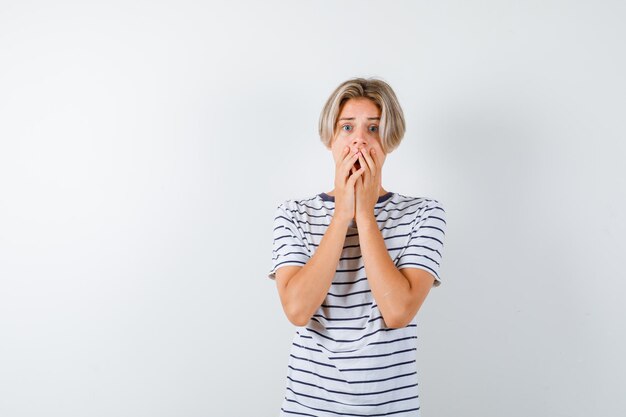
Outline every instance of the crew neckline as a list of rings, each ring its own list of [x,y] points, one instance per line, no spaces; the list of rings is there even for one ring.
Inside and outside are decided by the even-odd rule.
[[[322,192],[317,195],[322,199],[321,200],[334,202],[335,200],[335,196],[328,195],[327,193],[323,192]],[[385,201],[389,199],[395,193],[390,191],[385,194],[379,197],[376,203],[377,204]]]

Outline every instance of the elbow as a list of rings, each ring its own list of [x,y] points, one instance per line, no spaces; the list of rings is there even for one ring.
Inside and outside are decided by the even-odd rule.
[[[294,325],[298,327],[303,327],[309,322],[314,312],[305,306],[300,297],[290,295],[283,291],[280,294],[283,311],[287,319]]]
[[[415,314],[410,314],[409,311],[402,310],[400,311],[395,311],[386,315],[383,315],[383,319],[387,327],[394,329],[403,328],[409,325],[414,318]]]
[[[388,328],[395,329],[402,328],[407,326],[409,322],[395,318],[390,318],[392,319],[385,319],[385,323]]]
[[[303,316],[294,317],[292,316],[293,317],[288,317],[289,321],[295,326],[300,327],[305,327],[309,320]]]
[[[304,326],[309,322],[310,318],[306,317],[307,316],[301,314],[297,315],[291,314],[292,315],[287,315],[288,320],[295,326],[299,327],[303,327]]]
[[[311,314],[308,314],[300,308],[290,308],[288,305],[285,309],[285,314],[287,318],[294,326],[301,327],[305,326],[309,321],[311,317]]]

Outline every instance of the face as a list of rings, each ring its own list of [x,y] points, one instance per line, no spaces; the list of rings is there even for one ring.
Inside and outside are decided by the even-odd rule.
[[[386,155],[383,151],[379,134],[380,117],[381,113],[377,106],[372,100],[362,97],[349,99],[345,102],[338,118],[335,130],[335,136],[331,142],[331,150],[336,165],[342,158],[342,153],[345,147],[349,147],[351,154],[357,150],[361,149],[367,152],[374,148],[382,169]],[[355,165],[358,169],[359,161]]]

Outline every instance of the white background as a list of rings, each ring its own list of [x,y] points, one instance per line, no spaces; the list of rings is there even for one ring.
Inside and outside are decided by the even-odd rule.
[[[408,131],[400,147],[386,158],[382,186],[402,194],[435,198],[445,205],[448,220],[440,287],[433,289],[419,313],[418,352],[422,416],[625,416],[626,350],[624,293],[626,140],[625,7],[622,1],[493,1],[417,1],[85,2],[1,1],[0,8],[0,414],[4,417],[39,416],[277,416],[284,393],[288,354],[294,329],[283,314],[274,282],[269,280],[274,210],[284,199],[305,198],[333,188],[334,164],[317,136],[317,120],[325,100],[339,83],[354,76],[378,76],[394,87],[405,113]]]

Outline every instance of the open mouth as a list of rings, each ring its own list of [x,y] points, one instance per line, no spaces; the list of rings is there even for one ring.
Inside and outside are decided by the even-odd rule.
[[[360,168],[360,162],[357,160],[354,165],[355,169],[355,170],[359,170]]]

